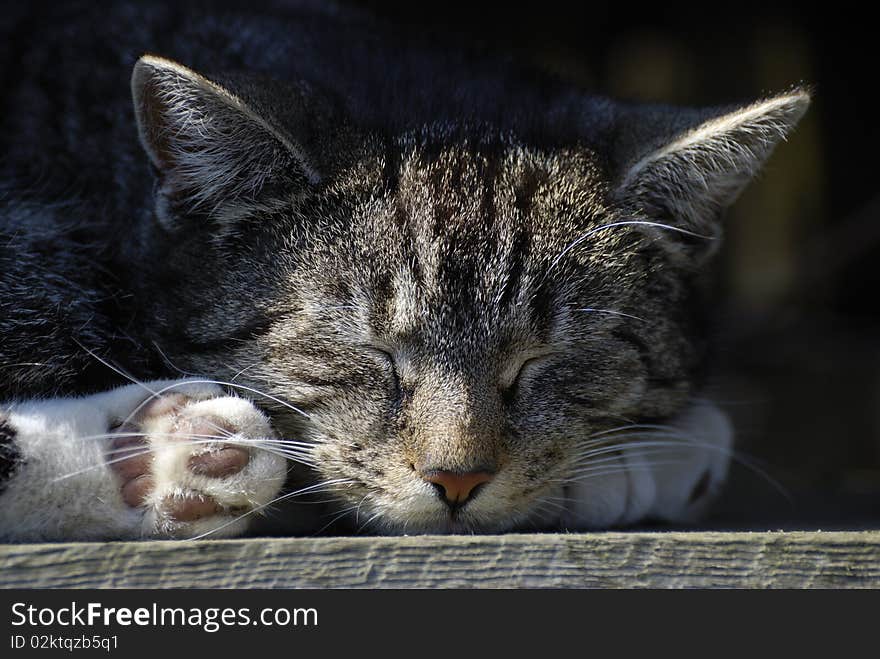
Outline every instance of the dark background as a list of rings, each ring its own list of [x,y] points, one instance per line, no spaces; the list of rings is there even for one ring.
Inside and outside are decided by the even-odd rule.
[[[861,526],[880,527],[880,313],[877,302],[880,277],[880,191],[876,182],[878,138],[874,89],[878,63],[875,18],[870,12],[853,12],[840,4],[706,3],[699,4],[563,3],[550,0],[526,3],[347,1],[411,32],[449,35],[450,49],[474,42],[490,52],[508,54],[594,92],[617,98],[688,105],[718,105],[749,100],[802,83],[814,87],[814,104],[788,142],[780,146],[761,175],[732,208],[727,219],[726,243],[720,258],[724,294],[719,296],[721,348],[710,393],[734,417],[741,458],[758,467],[734,466],[730,485],[709,525],[728,528],[849,528]],[[247,10],[284,12],[293,4],[285,0],[222,0],[216,4]],[[8,17],[34,4],[0,2],[0,10]]]
[[[726,3],[634,5],[630,3],[424,3],[374,1],[346,3],[365,8],[412,31],[445,32],[550,71],[600,94],[627,99],[690,105],[714,105],[745,101],[804,82],[814,88],[814,104],[787,144],[781,145],[758,180],[745,192],[727,217],[727,243],[723,252],[722,347],[712,393],[734,417],[741,455],[767,476],[741,465],[733,467],[730,486],[710,524],[721,527],[840,528],[880,525],[880,241],[880,190],[877,183],[878,134],[874,98],[878,39],[871,15],[824,3],[803,3],[798,5]]]

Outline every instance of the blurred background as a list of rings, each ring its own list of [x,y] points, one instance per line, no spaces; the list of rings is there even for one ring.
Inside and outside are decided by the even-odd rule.
[[[655,9],[623,3],[507,3],[502,6],[469,2],[420,3],[370,0],[344,3],[364,8],[410,30],[447,33],[542,68],[600,94],[625,99],[689,105],[716,105],[748,100],[804,82],[815,88],[814,105],[788,142],[779,147],[764,171],[730,211],[727,220],[727,244],[721,256],[723,287],[720,352],[711,393],[734,418],[742,459],[753,466],[734,465],[728,489],[709,525],[721,528],[880,528],[880,185],[875,160],[880,148],[873,89],[877,66],[876,37],[870,17],[809,2],[795,6],[738,3],[722,12],[715,4],[689,5],[658,2]]]

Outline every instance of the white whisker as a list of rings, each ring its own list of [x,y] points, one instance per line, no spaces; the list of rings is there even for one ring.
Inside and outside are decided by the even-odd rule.
[[[98,355],[92,350],[86,347],[75,338],[71,339],[81,348],[91,356],[102,364],[110,369],[114,372],[136,385],[142,388],[153,396],[158,394],[148,387],[142,382],[138,380],[120,368],[113,365]]]
[[[656,222],[636,220],[627,220],[601,225],[590,230],[578,238],[566,247],[554,260],[547,271],[553,270],[561,259],[570,251],[593,235],[604,230],[617,227],[631,225],[638,225],[664,229],[707,240],[715,240],[715,237],[696,233],[682,228],[666,224]]]
[[[646,320],[640,317],[630,314],[612,310],[589,308],[580,308],[576,310],[582,312],[605,314],[629,318],[637,320],[643,322],[647,322]]]
[[[198,540],[204,538],[233,524],[244,518],[267,508],[279,502],[296,496],[300,496],[307,493],[321,491],[322,488],[339,485],[356,483],[349,479],[335,479],[333,480],[321,482],[280,496],[265,504],[256,507],[215,528],[196,536],[189,538],[189,540]]]
[[[188,445],[221,444],[263,450],[300,464],[311,467],[316,466],[308,452],[278,449],[265,439],[206,435],[188,435],[177,433],[151,433],[151,436],[168,437],[184,441]],[[116,448],[108,451],[108,456],[119,456],[57,477],[50,482],[54,483],[65,480],[96,469],[153,453],[159,450],[177,448],[173,443],[163,445],[144,445]],[[144,437],[139,433],[113,433],[82,438],[87,440],[135,437]]]

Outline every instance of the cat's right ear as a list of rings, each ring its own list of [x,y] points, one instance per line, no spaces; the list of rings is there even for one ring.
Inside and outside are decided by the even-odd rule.
[[[194,214],[213,215],[229,205],[256,202],[269,189],[276,190],[282,185],[305,185],[318,183],[320,177],[296,141],[250,103],[219,84],[173,61],[153,56],[143,56],[135,65],[131,79],[132,93],[140,141],[161,178],[157,211],[161,221],[171,224],[177,216]]]

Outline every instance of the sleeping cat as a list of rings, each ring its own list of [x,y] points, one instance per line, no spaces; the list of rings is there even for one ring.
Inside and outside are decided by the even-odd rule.
[[[0,538],[7,540],[221,537],[270,530],[317,533],[335,521],[356,532],[407,533],[493,532],[517,529],[596,529],[654,520],[691,521],[704,511],[726,478],[733,433],[721,409],[701,396],[712,306],[711,261],[721,234],[720,215],[805,112],[810,95],[798,88],[745,105],[696,109],[616,103],[459,46],[396,33],[353,11],[303,4],[275,15],[233,15],[158,6],[66,7],[51,17],[18,16],[0,31],[9,48],[3,66],[0,183]]]

